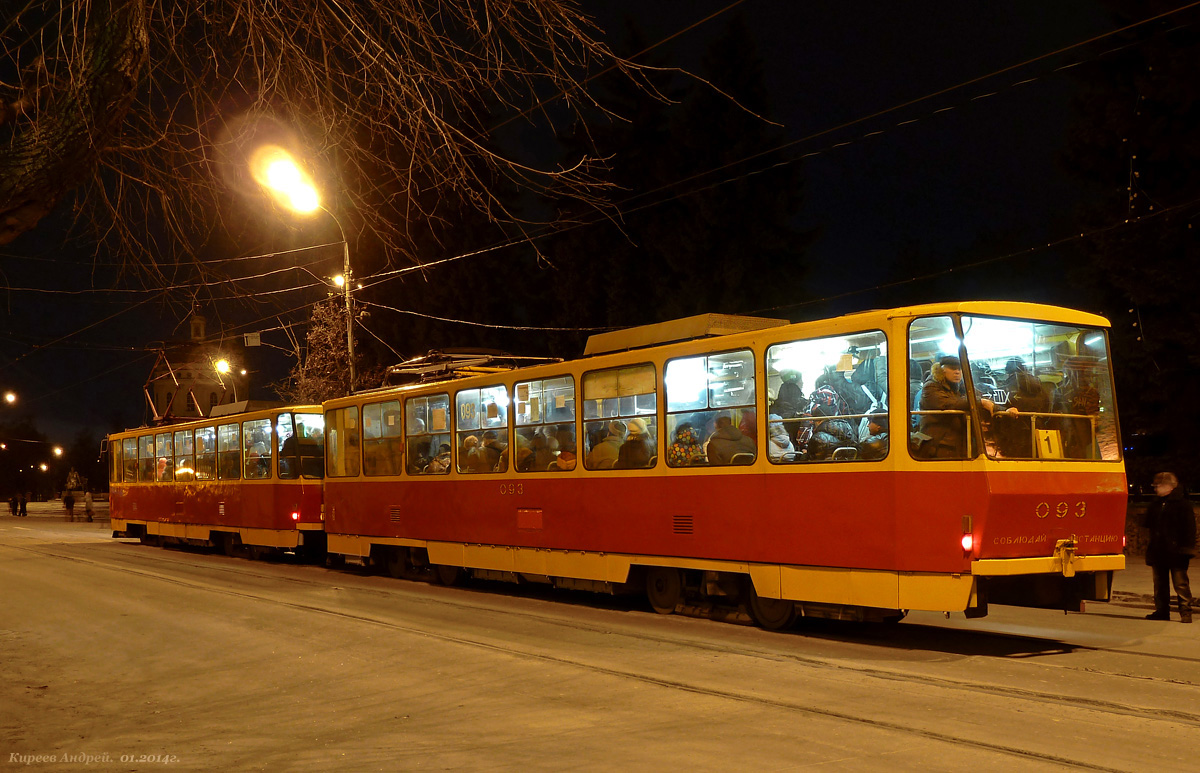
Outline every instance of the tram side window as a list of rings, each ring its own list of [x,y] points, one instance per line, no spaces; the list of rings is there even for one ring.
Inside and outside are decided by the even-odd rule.
[[[326,416],[326,447],[328,451],[326,458],[326,473],[328,477],[357,477],[360,471],[360,445],[359,410],[356,405],[329,411]]]
[[[910,451],[915,458],[926,460],[959,460],[976,457],[980,444],[970,420],[970,404],[965,392],[964,366],[960,359],[960,340],[950,315],[915,319],[910,323],[908,336],[909,406],[908,430]]]
[[[293,415],[289,413],[281,413],[275,417],[275,435],[278,444],[277,467],[277,477],[282,480],[295,479],[299,477],[299,467],[297,442],[294,436],[295,432]]]
[[[516,441],[519,447],[516,469],[521,472],[534,471],[565,471],[574,469],[576,464],[575,392],[574,380],[569,376],[521,382],[515,384],[516,413]]]
[[[175,480],[181,482],[188,482],[194,480],[194,455],[193,434],[191,430],[174,432],[174,449],[175,453],[174,464],[174,472]]]
[[[752,464],[756,457],[758,444],[755,404],[755,366],[753,353],[748,349],[729,352],[676,359],[667,363],[664,380],[667,409],[667,464],[672,467],[703,465],[718,466]]]
[[[455,424],[457,443],[457,472],[469,474],[499,472],[507,471],[508,464],[508,395],[506,387],[500,386],[461,390],[455,394]]]
[[[323,479],[325,466],[324,459],[324,416],[319,413],[298,413],[294,415],[295,421],[296,437],[301,475],[305,478]]]
[[[450,471],[452,453],[450,444],[452,440],[449,423],[449,393],[409,398],[405,402],[405,429],[408,473],[413,475],[442,474]]]
[[[236,423],[221,425],[217,426],[218,450],[218,477],[223,480],[235,480],[240,478],[241,464],[240,426]]]
[[[153,435],[138,436],[138,480],[141,482],[151,482],[155,481],[154,440]]]
[[[400,402],[396,400],[380,403],[373,403],[363,407],[363,470],[365,475],[376,476],[399,475],[403,469],[403,426]]]
[[[199,428],[195,432],[195,446],[196,454],[195,479],[199,481],[216,479],[216,431],[213,426]]]
[[[888,401],[888,355],[886,335],[878,329],[835,336],[781,343],[767,347],[766,358],[768,420],[766,448],[769,461],[778,464],[825,462],[872,461],[886,458],[890,449],[890,425]]]
[[[247,479],[265,479],[271,477],[272,457],[271,419],[265,418],[242,422],[242,433],[245,452],[244,461],[245,467],[243,476]]]
[[[123,474],[122,478],[125,483],[132,483],[138,480],[139,457],[138,452],[138,437],[122,439],[122,456]]]
[[[121,481],[122,474],[121,442],[110,440],[108,444],[109,448],[109,457],[110,461],[108,473],[110,483],[116,483]]]
[[[584,466],[588,470],[654,467],[657,462],[657,404],[655,368],[651,363],[589,372],[582,379],[582,402],[586,451]]]
[[[155,436],[155,480],[162,482],[173,480],[173,461],[172,438],[171,433],[160,433]]]

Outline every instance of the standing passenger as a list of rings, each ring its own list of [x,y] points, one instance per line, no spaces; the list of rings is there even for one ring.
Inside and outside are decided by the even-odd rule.
[[[920,432],[929,437],[921,448],[921,457],[940,459],[961,459],[967,456],[966,439],[970,405],[965,389],[959,356],[945,355],[933,364],[930,378],[921,389],[918,406],[921,411],[956,411],[962,413],[940,413],[921,415],[920,420]],[[980,402],[990,413],[994,408],[994,402],[986,398],[980,398]]]

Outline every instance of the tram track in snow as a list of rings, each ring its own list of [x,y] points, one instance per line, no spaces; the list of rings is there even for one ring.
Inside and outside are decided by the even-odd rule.
[[[65,553],[41,545],[8,547],[56,559],[77,562],[112,571],[133,574],[186,588],[325,615],[521,658],[537,660],[695,694],[753,704],[914,735],[932,740],[1085,770],[1114,770],[1068,758],[979,740],[893,722],[735,690],[719,689],[537,651],[525,647],[501,644],[386,619],[378,616],[335,609],[325,605],[282,598],[276,594],[233,588],[135,566],[121,559],[135,557],[134,553],[124,553],[116,561]],[[1200,714],[1155,708],[937,676],[747,646],[743,641],[736,652],[737,656],[770,661],[785,661],[809,668],[846,673],[893,683],[903,683],[1040,704],[1051,704],[1087,711],[1200,727]],[[491,615],[526,618],[537,623],[716,653],[729,654],[728,643],[710,643],[689,637],[662,635],[546,615],[526,610],[500,609],[420,594],[420,602],[475,612],[485,609]],[[138,552],[135,560],[161,566],[219,572],[228,576],[274,582],[284,582],[319,589],[331,588],[385,598],[405,595],[403,585],[397,589],[331,585],[328,581],[253,570],[254,564],[243,566],[203,561],[178,561],[180,557],[204,557],[194,552]],[[1039,666],[1082,671],[1092,676],[1125,678],[1175,684],[1189,683],[1039,662]],[[1200,658],[1187,658],[1072,644],[1071,649],[1198,662]],[[979,632],[984,636],[1012,638],[1010,634]],[[363,574],[347,573],[359,579]]]

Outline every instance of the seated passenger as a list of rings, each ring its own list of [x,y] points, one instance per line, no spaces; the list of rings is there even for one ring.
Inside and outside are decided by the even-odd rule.
[[[566,471],[573,470],[576,466],[576,448],[573,438],[572,440],[560,441],[560,449],[559,454],[555,462],[548,466],[551,471]]]
[[[559,445],[552,426],[545,426],[532,437],[531,446],[534,456],[531,468],[538,471],[546,470],[556,458]]]
[[[653,453],[653,442],[650,438],[647,426],[643,419],[634,418],[629,422],[627,439],[619,447],[617,460],[613,463],[613,468],[627,469],[648,467]]]
[[[585,466],[589,469],[598,469],[602,467],[610,467],[616,462],[620,448],[625,438],[627,426],[620,420],[609,421],[607,436],[599,443],[593,446],[585,458]],[[604,464],[607,460],[608,464]]]
[[[474,435],[468,435],[463,438],[459,451],[459,459],[458,466],[461,471],[468,471],[472,472],[476,471],[476,458],[479,451],[479,439]]]
[[[427,469],[428,472],[434,474],[449,473],[451,465],[451,449],[448,443],[442,443],[439,448],[439,452],[430,462]]]
[[[547,468],[552,470],[565,471],[574,469],[576,465],[576,446],[574,432],[568,428],[560,428],[555,435],[559,450],[556,460]]]
[[[716,418],[714,434],[709,438],[707,445],[707,455],[710,465],[730,465],[734,455],[740,453],[754,454],[757,450],[754,441],[743,434],[741,430],[733,426],[731,418],[725,414]]]
[[[667,450],[667,460],[669,465],[673,467],[688,466],[704,462],[704,449],[700,442],[698,434],[690,422],[683,422],[676,427],[674,440]]]
[[[867,436],[860,441],[858,459],[873,460],[881,459],[887,456],[889,445],[889,422],[886,412],[882,411],[870,414],[867,418]]]
[[[788,430],[782,422],[782,416],[775,414],[771,414],[768,419],[769,439],[767,446],[769,460],[777,462],[791,460],[794,453],[794,448],[790,439]]]
[[[756,411],[752,409],[745,409],[742,413],[742,417],[738,427],[742,434],[751,439],[756,445],[757,441]]]

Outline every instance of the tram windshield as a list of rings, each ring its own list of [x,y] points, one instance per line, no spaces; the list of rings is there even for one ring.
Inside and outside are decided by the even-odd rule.
[[[1107,340],[1103,330],[1057,323],[962,315],[960,337],[949,315],[915,320],[909,330],[912,451],[919,458],[973,458],[981,448],[993,459],[1063,459],[1117,461],[1121,458]],[[944,393],[964,392],[968,379],[954,376],[954,361],[966,352],[957,369],[969,376],[980,412],[981,440],[974,429],[967,433],[965,406],[953,406]]]

